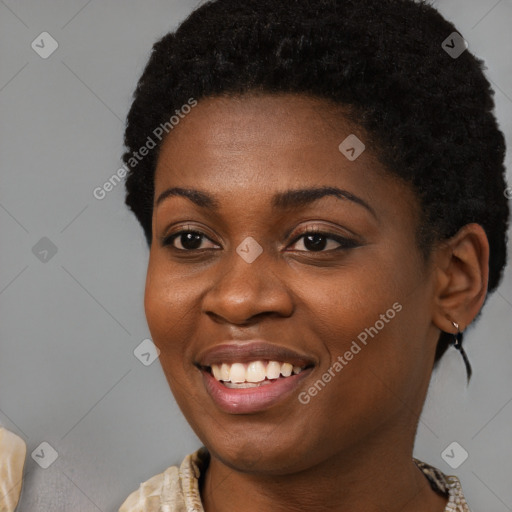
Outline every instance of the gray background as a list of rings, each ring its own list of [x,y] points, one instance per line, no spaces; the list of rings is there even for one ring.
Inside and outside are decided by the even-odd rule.
[[[176,463],[200,445],[175,404],[158,362],[146,367],[132,353],[142,340],[150,337],[143,311],[143,290],[148,252],[139,226],[124,205],[122,183],[100,201],[91,194],[121,167],[123,128],[132,93],[155,39],[174,28],[197,5],[198,1],[44,0],[0,0],[0,143],[1,165],[0,215],[0,422],[26,440],[28,448],[21,512],[50,511],[115,511],[140,482]],[[464,366],[456,351],[448,352],[433,380],[419,429],[415,455],[449,473],[458,474],[473,511],[497,512],[512,511],[512,384],[510,331],[512,311],[512,269],[510,264],[501,287],[489,300],[482,318],[465,340],[476,375],[466,389]],[[510,148],[512,141],[512,0],[441,0],[433,2],[467,39],[470,49],[487,62],[487,75],[496,90],[497,116]],[[30,46],[41,32],[48,31],[60,46],[48,59],[42,59]],[[470,454],[467,460],[454,471],[440,455],[451,442],[456,441]],[[58,452],[58,457],[48,469],[42,469],[30,455],[45,440]],[[46,236],[58,251],[37,257],[32,248]],[[509,176],[512,160],[510,150],[507,157]]]

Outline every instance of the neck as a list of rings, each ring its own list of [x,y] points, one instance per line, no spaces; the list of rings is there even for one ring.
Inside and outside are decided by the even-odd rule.
[[[356,447],[333,454],[321,463],[300,472],[275,475],[264,471],[250,473],[237,471],[229,467],[212,455],[201,491],[205,512],[225,512],[236,510],[247,512],[259,512],[264,509],[279,512],[291,512],[307,510],[312,512],[333,511],[398,512],[407,509],[423,512],[443,512],[447,500],[432,490],[428,481],[412,460],[413,432],[408,435],[403,431],[392,437],[382,435],[380,440],[362,440]]]

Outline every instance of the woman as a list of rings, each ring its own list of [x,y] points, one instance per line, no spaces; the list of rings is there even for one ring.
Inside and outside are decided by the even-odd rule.
[[[433,368],[451,344],[461,351],[470,377],[471,368],[462,347],[462,333],[478,316],[487,297],[499,284],[506,259],[506,235],[509,213],[503,163],[505,144],[494,117],[492,93],[479,61],[469,51],[454,27],[429,5],[408,0],[218,0],[199,7],[177,30],[157,42],[136,90],[126,129],[127,203],[143,227],[150,251],[145,294],[146,318],[168,382],[183,413],[205,447],[147,481],[127,498],[120,512],[137,511],[394,511],[468,511],[459,480],[413,458],[414,437]]]

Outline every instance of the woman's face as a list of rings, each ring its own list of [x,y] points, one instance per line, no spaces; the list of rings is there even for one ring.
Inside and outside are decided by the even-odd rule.
[[[169,135],[162,146],[155,175],[155,204],[153,214],[153,236],[146,283],[145,310],[153,340],[160,350],[160,360],[174,396],[193,429],[212,454],[234,469],[280,474],[307,468],[340,454],[349,455],[392,439],[411,444],[430,376],[439,329],[432,324],[433,278],[431,266],[423,261],[414,239],[419,217],[418,203],[410,188],[384,172],[363,132],[326,102],[300,95],[202,99]],[[348,140],[344,154],[338,146],[353,133],[367,146],[354,161]],[[215,363],[222,379],[253,381],[249,386],[218,381],[210,372]],[[340,195],[297,191],[327,188],[341,190]],[[275,372],[288,373],[290,365],[302,371],[277,378]],[[187,197],[181,193],[184,189],[195,192]]]

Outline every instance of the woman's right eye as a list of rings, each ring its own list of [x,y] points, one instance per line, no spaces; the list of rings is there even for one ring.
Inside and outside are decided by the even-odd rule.
[[[165,238],[162,243],[163,246],[169,246],[173,249],[186,252],[196,250],[208,249],[208,247],[200,247],[203,239],[209,240],[204,233],[192,230],[182,230],[171,235]],[[177,247],[178,243],[181,247]]]

